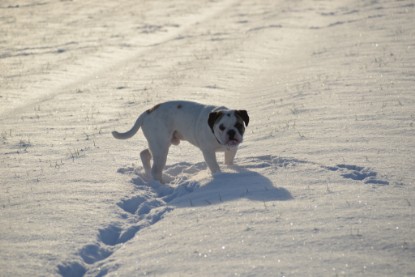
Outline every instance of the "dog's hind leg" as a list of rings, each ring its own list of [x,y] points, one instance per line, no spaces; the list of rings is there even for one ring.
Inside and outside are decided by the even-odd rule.
[[[152,156],[149,150],[150,149],[144,149],[140,154],[140,155],[145,173],[147,177],[151,177],[151,160]]]
[[[153,158],[153,165],[151,169],[151,174],[154,180],[161,182],[159,183],[163,183],[162,176],[162,172],[166,164],[167,158],[168,153],[170,145],[166,145],[162,147],[161,148],[158,144],[157,148],[153,148],[150,144],[150,151],[152,152]],[[158,149],[155,151],[151,150],[153,149]]]

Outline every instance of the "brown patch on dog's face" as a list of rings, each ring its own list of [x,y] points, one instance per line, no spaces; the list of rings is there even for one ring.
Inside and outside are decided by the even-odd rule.
[[[156,105],[150,109],[147,110],[146,113],[149,114],[151,113],[158,108],[161,104],[158,104]]]
[[[208,123],[208,124],[212,130],[213,131],[214,131],[213,129],[214,125],[216,122],[216,121],[220,119],[220,118],[225,114],[221,111],[217,112],[213,112],[209,114]]]
[[[249,118],[248,114],[246,110],[237,110],[236,109],[235,114],[238,118],[242,119],[246,126],[248,126],[249,122]]]
[[[234,126],[234,128],[238,131],[241,136],[243,136],[245,131],[244,121],[241,119],[237,117],[237,121]]]

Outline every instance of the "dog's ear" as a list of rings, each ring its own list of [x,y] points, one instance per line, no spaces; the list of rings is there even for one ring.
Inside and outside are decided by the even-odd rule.
[[[212,112],[209,114],[208,123],[208,124],[212,130],[213,132],[213,127],[215,123],[217,120],[218,119],[223,115],[223,112],[219,111],[220,112]]]
[[[239,116],[244,121],[246,126],[248,126],[249,121],[249,117],[247,111],[245,110],[236,110],[235,112],[237,116]]]

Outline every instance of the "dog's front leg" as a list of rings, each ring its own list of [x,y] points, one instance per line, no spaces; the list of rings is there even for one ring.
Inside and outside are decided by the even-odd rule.
[[[218,164],[216,159],[216,155],[215,151],[213,151],[203,150],[203,154],[205,161],[207,164],[212,174],[214,174],[220,172],[220,168]]]
[[[230,149],[228,151],[228,148],[225,152],[225,164],[229,166],[233,165],[234,158],[236,154],[237,150],[237,148],[235,147]]]

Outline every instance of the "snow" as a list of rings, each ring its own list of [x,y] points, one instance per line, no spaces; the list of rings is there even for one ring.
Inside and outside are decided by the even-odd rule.
[[[272,276],[415,276],[415,237],[414,233],[415,177],[415,58],[414,3],[410,1],[274,1],[268,0],[246,1],[231,0],[171,1],[22,1],[5,1],[0,4],[0,207],[0,276]],[[147,143],[141,131],[131,140],[119,141],[110,136],[113,130],[128,129],[139,114],[158,103],[179,99],[249,110],[250,122],[236,158],[236,166],[226,167],[220,154],[222,173],[211,176],[198,149],[185,142],[171,148],[164,174],[168,183],[164,185],[145,179],[139,156]]]

